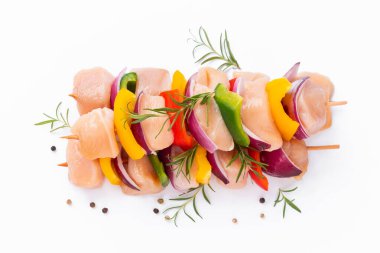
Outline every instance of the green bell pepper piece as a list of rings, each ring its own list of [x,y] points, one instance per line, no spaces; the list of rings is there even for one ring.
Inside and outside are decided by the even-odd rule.
[[[165,187],[169,184],[169,179],[165,172],[164,167],[162,163],[159,159],[157,155],[153,154],[149,154],[148,157],[158,177],[160,181],[162,186]]]
[[[223,84],[219,83],[215,89],[215,94],[214,98],[218,106],[224,121],[235,143],[239,145],[244,147],[248,147],[250,143],[250,140],[248,136],[244,131],[242,125],[241,113],[242,101],[243,101],[242,97],[235,93],[228,90]]]
[[[137,74],[133,72],[131,72],[123,75],[120,81],[120,89],[125,88],[132,92],[133,93],[135,93],[137,80]]]

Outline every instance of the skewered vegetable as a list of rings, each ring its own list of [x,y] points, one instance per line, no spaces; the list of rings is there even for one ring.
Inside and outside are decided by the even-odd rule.
[[[286,93],[291,87],[291,83],[285,78],[278,78],[280,79],[275,79],[269,82],[266,87],[266,90],[268,94],[268,98],[271,110],[272,115],[274,119],[276,125],[282,136],[284,140],[289,141],[294,135],[299,127],[299,123],[293,120],[286,114],[282,105],[281,101],[284,97]]]
[[[129,110],[132,111],[135,105],[136,97],[135,95],[126,89],[121,89],[118,93],[115,100],[114,117],[114,122],[117,134],[120,142],[125,151],[127,152],[128,156],[135,160],[140,159],[145,155],[145,151],[139,144],[136,140],[134,135],[133,135],[130,127],[131,121],[129,114]]]
[[[116,185],[120,185],[121,183],[121,181],[114,169],[112,165],[112,163],[111,158],[100,158],[99,161],[101,169],[104,175],[108,180],[111,184]]]
[[[244,147],[248,147],[250,140],[248,136],[244,131],[242,125],[241,117],[242,97],[235,93],[231,92],[222,84],[218,84],[215,90],[215,100],[218,106],[224,121],[235,143]]]

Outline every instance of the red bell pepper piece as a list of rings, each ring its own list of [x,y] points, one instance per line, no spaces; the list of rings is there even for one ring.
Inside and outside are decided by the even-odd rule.
[[[229,80],[230,86],[230,91],[233,91],[235,82],[237,78],[232,78],[234,79]]]
[[[249,174],[252,180],[260,187],[266,191],[268,190],[268,180],[262,172],[262,168],[258,165],[254,163],[252,163],[252,169],[257,172],[260,176],[260,177],[256,175],[253,171],[249,170]],[[260,162],[260,153],[257,151],[250,149],[248,149],[248,152],[251,157],[257,161]]]
[[[185,127],[182,127],[182,123],[183,113],[181,113],[173,125],[172,129],[174,136],[174,140],[173,144],[180,147],[184,150],[187,150],[193,147],[196,143],[194,139],[187,131]],[[185,98],[180,94],[178,89],[173,89],[175,90],[165,91],[160,93],[160,94],[165,100],[165,107],[176,109],[180,109],[181,107],[174,102],[172,101],[174,100],[178,102],[182,102]],[[172,122],[174,117],[174,115],[169,117],[171,122]]]

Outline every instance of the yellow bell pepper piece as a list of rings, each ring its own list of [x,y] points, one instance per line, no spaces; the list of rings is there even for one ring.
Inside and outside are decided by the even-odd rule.
[[[111,162],[111,158],[99,158],[100,166],[103,173],[110,183],[114,185],[120,185],[121,183],[121,181],[115,172],[112,166]]]
[[[273,116],[275,123],[281,135],[284,140],[289,141],[293,137],[297,130],[299,126],[298,122],[291,119],[286,113],[281,103],[281,101],[284,97],[291,87],[291,83],[285,78],[279,78],[271,81],[266,85],[266,91],[268,95],[268,98],[272,116]]]
[[[196,176],[196,181],[200,184],[208,184],[211,176],[211,166],[208,160],[207,159],[206,154],[207,154],[205,149],[199,145],[198,145],[195,156],[195,162],[196,162],[198,166],[198,170]]]
[[[136,99],[136,95],[123,87],[118,93],[115,100],[114,105],[114,122],[117,134],[122,145],[125,151],[127,152],[128,156],[135,160],[141,159],[145,154],[145,150],[139,145],[134,136],[130,128],[131,123],[131,119],[129,115],[129,111],[133,111],[135,105]]]
[[[179,90],[179,94],[182,95],[186,94],[185,93],[186,85],[187,85],[187,81],[183,74],[179,71],[178,70],[174,72],[172,82],[171,88],[172,90],[177,89]]]

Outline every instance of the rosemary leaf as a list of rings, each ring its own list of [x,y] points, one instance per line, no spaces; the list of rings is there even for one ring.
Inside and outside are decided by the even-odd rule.
[[[50,126],[50,132],[53,132],[63,128],[69,128],[71,127],[69,121],[69,109],[66,110],[66,112],[65,117],[63,114],[60,109],[62,102],[60,102],[57,106],[55,110],[55,117],[49,115],[45,113],[42,114],[48,119],[37,123],[36,123],[33,125],[39,126],[49,124]],[[55,127],[55,124],[60,124],[59,126]]]
[[[193,201],[193,208],[195,212],[199,217],[203,219],[203,218],[200,214],[197,208],[196,203],[196,198],[194,198]]]
[[[197,216],[198,216],[203,219],[203,217],[201,216],[197,206],[196,199],[197,195],[201,192],[202,192],[204,199],[210,204],[211,204],[205,190],[205,185],[199,185],[199,186],[195,188],[191,188],[186,192],[179,195],[179,197],[169,200],[178,201],[183,201],[181,205],[177,205],[172,207],[170,207],[163,211],[163,213],[168,213],[166,212],[175,210],[174,214],[173,215],[170,219],[174,221],[175,226],[177,226],[177,220],[180,213],[184,213],[191,221],[196,222],[194,218],[187,212],[186,208],[190,203],[192,207],[194,212]],[[209,184],[208,186],[209,186],[211,190],[212,188]],[[182,196],[186,196],[187,197],[182,197]]]
[[[295,210],[300,213],[301,213],[301,210],[297,207],[299,206],[296,206],[293,202],[293,201],[288,200],[290,199],[284,198],[285,202]]]
[[[192,41],[195,45],[192,51],[192,54],[194,58],[197,50],[202,48],[206,50],[206,53],[204,54],[195,61],[203,65],[209,62],[219,61],[221,63],[218,68],[219,70],[226,71],[232,68],[241,69],[231,49],[230,42],[229,43],[227,32],[221,33],[219,39],[219,51],[216,50],[211,42],[207,33],[205,29],[201,26],[198,31],[198,37],[194,36],[190,31],[191,38],[187,39]]]
[[[294,210],[300,213],[301,213],[301,211],[299,207],[295,204],[294,203],[294,198],[293,200],[289,200],[285,195],[284,193],[288,193],[293,192],[298,188],[296,186],[295,188],[287,190],[285,190],[279,189],[279,191],[276,199],[274,202],[274,207],[279,203],[283,202],[283,218],[285,218],[287,207],[288,206],[289,206]]]

